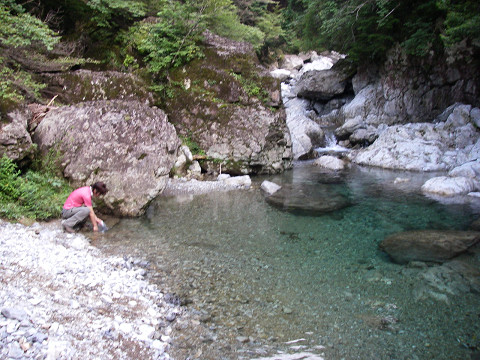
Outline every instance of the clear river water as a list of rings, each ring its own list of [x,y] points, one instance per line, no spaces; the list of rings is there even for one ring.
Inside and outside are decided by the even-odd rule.
[[[432,174],[405,173],[356,167],[340,174],[325,172],[308,162],[303,162],[281,175],[253,178],[253,189],[158,198],[141,219],[124,219],[97,240],[95,245],[109,253],[122,254],[149,260],[149,279],[181,298],[192,320],[174,330],[172,356],[176,359],[324,359],[328,360],[353,359],[477,359],[480,351],[480,301],[479,286],[480,252],[474,250],[458,258],[470,271],[471,278],[456,274],[439,265],[419,263],[404,265],[395,264],[377,246],[389,234],[416,229],[449,229],[466,230],[480,215],[480,206],[474,202],[444,204],[421,195],[419,188]],[[329,193],[343,194],[351,205],[324,215],[286,211],[269,205],[259,187],[264,179],[308,193],[321,188],[327,203]]]

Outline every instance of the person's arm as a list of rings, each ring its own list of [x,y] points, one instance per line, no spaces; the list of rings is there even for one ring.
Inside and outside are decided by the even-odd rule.
[[[98,223],[100,223],[103,221],[97,217],[93,209],[93,206],[88,206],[90,212],[89,216],[93,226],[93,231],[98,231]]]

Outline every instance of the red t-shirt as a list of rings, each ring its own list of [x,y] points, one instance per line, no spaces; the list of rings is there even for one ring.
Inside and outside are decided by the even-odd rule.
[[[92,191],[90,186],[86,186],[77,189],[72,192],[66,200],[64,204],[63,209],[67,210],[76,207],[80,207],[83,205],[88,206],[86,207],[92,206]]]

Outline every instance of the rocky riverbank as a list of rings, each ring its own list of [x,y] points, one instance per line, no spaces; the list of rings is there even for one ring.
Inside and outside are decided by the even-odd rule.
[[[130,359],[134,358],[151,359],[170,359],[169,352],[173,322],[181,316],[181,307],[167,302],[170,296],[144,279],[147,263],[130,258],[105,257],[83,234],[64,234],[58,221],[46,224],[27,226],[0,221],[0,359]]]

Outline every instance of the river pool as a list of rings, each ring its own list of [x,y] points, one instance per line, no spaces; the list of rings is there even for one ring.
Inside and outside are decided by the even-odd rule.
[[[397,265],[378,249],[378,244],[389,234],[416,229],[467,229],[480,215],[480,205],[474,202],[442,204],[421,194],[418,187],[434,174],[403,173],[355,167],[344,173],[332,175],[304,161],[282,175],[253,178],[253,189],[165,198],[161,197],[153,203],[143,218],[122,220],[96,242],[97,246],[110,253],[125,254],[149,260],[149,279],[181,298],[191,321],[175,329],[172,355],[177,359],[347,359],[469,359],[480,351],[480,295],[472,282],[479,281],[478,272],[469,282],[457,283],[456,276],[431,275],[440,265]],[[326,214],[313,216],[303,212],[288,212],[269,205],[258,186],[266,179],[281,184],[294,184],[296,189],[322,187],[347,197],[351,206]],[[462,264],[478,271],[480,267],[480,253],[473,251],[460,257]]]

